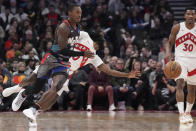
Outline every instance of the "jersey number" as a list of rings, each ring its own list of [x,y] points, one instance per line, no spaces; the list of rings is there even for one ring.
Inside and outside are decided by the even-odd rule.
[[[194,45],[185,43],[184,46],[184,47],[183,51],[187,51],[192,52],[193,48],[193,46]]]

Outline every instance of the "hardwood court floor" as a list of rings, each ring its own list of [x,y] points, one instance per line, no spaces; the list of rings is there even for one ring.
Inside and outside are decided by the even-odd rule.
[[[93,112],[79,111],[69,111],[67,112],[49,112],[41,113],[37,119],[38,123],[37,128],[33,127],[28,128],[28,121],[26,117],[20,112],[10,112],[0,113],[0,131],[196,131],[196,125],[192,124],[180,125],[178,121],[178,114],[171,112],[141,112],[131,111],[127,112],[121,111],[116,112],[100,111]],[[196,121],[195,117],[194,120]]]

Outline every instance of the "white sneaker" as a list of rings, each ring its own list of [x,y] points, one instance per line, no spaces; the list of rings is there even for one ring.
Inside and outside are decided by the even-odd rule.
[[[190,114],[185,114],[186,122],[187,123],[193,123],[193,120]]]
[[[35,120],[29,119],[29,127],[37,127],[37,121]]]
[[[137,109],[139,111],[144,111],[144,107],[140,104]]]
[[[115,111],[116,109],[116,108],[113,103],[111,106],[110,104],[109,111]]]
[[[36,114],[37,110],[34,108],[33,107],[23,110],[23,114],[31,120],[34,121],[36,121]]]
[[[92,111],[92,106],[91,105],[87,105],[87,111]]]
[[[26,98],[25,96],[23,99],[22,94],[22,93],[24,90],[23,88],[18,94],[14,100],[13,99],[12,105],[12,109],[13,111],[17,111],[19,109]]]
[[[3,90],[2,95],[5,97],[7,97],[13,94],[14,93],[20,92],[21,88],[21,87],[18,86],[20,85],[15,85],[15,86],[7,88]]]
[[[119,102],[118,103],[118,110],[126,111],[125,101],[121,101]]]
[[[27,131],[38,131],[37,128],[37,121],[36,124],[32,123],[29,122],[29,130]]]
[[[180,116],[179,115],[179,120],[181,124],[186,124],[187,122],[187,120],[184,114]]]
[[[193,123],[182,124],[180,123],[179,127],[179,131],[192,131]]]

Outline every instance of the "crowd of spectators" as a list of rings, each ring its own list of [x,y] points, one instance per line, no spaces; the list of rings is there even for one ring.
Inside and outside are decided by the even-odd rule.
[[[6,88],[18,84],[24,78],[29,76],[49,49],[50,49],[54,41],[55,30],[58,25],[63,20],[67,18],[67,9],[70,3],[76,3],[81,5],[82,10],[81,29],[87,31],[94,29],[105,37],[104,50],[99,52],[100,56],[106,64],[112,68],[120,71],[127,72],[133,70],[142,71],[141,77],[137,79],[120,78],[108,76],[89,65],[86,66],[75,73],[70,81],[69,87],[70,91],[66,93],[64,92],[52,109],[65,110],[81,110],[86,109],[86,104],[91,104],[94,109],[108,109],[109,105],[113,104],[120,110],[175,110],[175,80],[169,80],[164,76],[163,69],[166,62],[165,55],[165,50],[172,25],[179,22],[174,20],[172,12],[166,0],[0,0],[0,91],[1,92]],[[3,98],[0,93],[0,110],[3,111],[11,110],[10,107],[15,94],[7,98]],[[34,101],[38,100],[45,91],[50,88],[51,80],[49,79],[44,89],[37,94],[27,99],[23,107],[24,108]]]

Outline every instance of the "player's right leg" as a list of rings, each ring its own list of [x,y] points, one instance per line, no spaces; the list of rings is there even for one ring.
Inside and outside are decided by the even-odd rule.
[[[187,81],[187,73],[188,67],[186,65],[187,59],[182,57],[177,57],[176,56],[175,61],[178,62],[181,66],[182,71],[179,77],[175,79],[176,81],[176,97],[177,105],[179,113],[179,119],[180,123],[187,123],[185,116],[184,109],[184,91],[183,91],[185,84],[186,79]]]
[[[23,79],[21,83],[17,85],[7,88],[3,90],[2,95],[5,97],[7,97],[13,94],[13,93],[17,93],[20,92],[23,87],[28,86],[32,83],[34,83],[36,80],[37,74],[33,73],[29,76],[31,77],[25,77],[27,78]]]
[[[66,77],[66,76],[62,74],[58,74],[54,76],[53,77],[53,81],[52,86],[48,91],[44,93],[40,100],[36,103],[30,108],[29,109],[25,109],[23,112],[27,117],[33,120],[37,119],[36,118],[36,112],[39,110],[45,111],[51,108],[52,106],[56,101],[58,97],[59,96],[57,92],[62,88],[64,83],[65,83]]]

